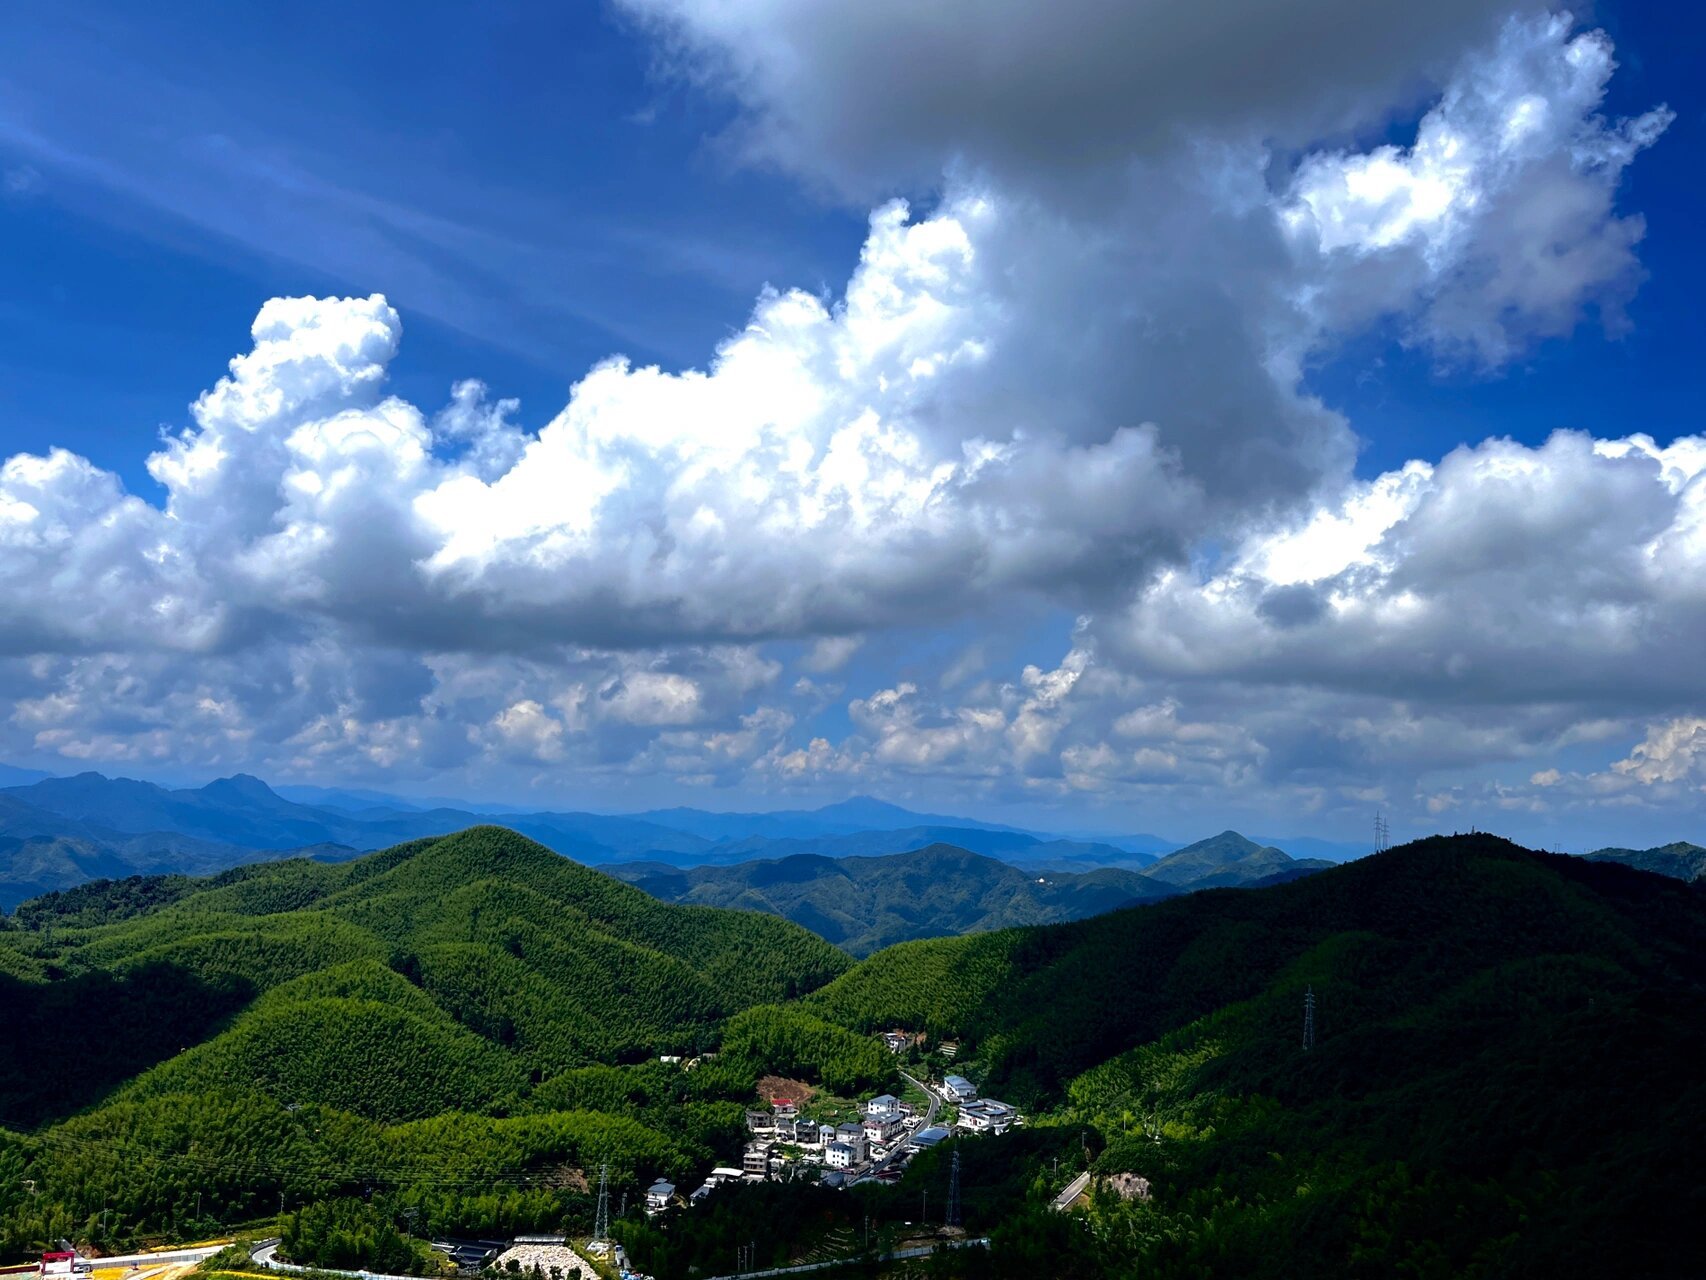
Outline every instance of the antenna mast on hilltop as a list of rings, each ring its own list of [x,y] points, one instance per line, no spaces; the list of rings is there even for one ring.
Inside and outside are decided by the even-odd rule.
[[[945,1218],[945,1227],[960,1227],[960,1181],[961,1153],[957,1149],[952,1152],[948,1202]]]
[[[1315,1031],[1314,1022],[1315,1000],[1311,984],[1306,990],[1304,1006],[1304,1018],[1302,1048],[1306,1051],[1311,1050],[1315,1044]]]
[[[608,1163],[601,1163],[595,1221],[594,1239],[606,1241],[609,1237],[609,1208]]]
[[[1382,814],[1377,811],[1374,820],[1374,852],[1378,853],[1389,849],[1389,827],[1387,821]]]

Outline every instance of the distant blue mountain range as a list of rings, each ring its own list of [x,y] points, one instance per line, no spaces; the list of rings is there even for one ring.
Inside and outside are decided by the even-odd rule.
[[[592,865],[643,862],[678,868],[731,865],[803,854],[831,857],[880,856],[945,844],[1032,871],[1079,873],[1102,868],[1142,869],[1179,846],[1149,835],[1076,839],[958,816],[915,812],[874,798],[858,797],[810,810],[734,814],[678,807],[626,815],[521,810],[513,807],[410,800],[377,791],[297,786],[274,789],[258,778],[240,773],[196,788],[176,788],[89,772],[61,778],[0,765],[0,818],[0,909],[7,910],[31,896],[96,878],[165,873],[205,874],[241,863],[293,853],[329,860],[491,821],[508,826],[567,856]],[[1349,850],[1320,841],[1287,842],[1302,853],[1342,860]]]

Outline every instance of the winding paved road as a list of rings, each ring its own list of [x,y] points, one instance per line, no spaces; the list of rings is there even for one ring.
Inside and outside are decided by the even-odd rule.
[[[393,1276],[387,1273],[364,1271],[350,1271],[325,1268],[307,1268],[279,1261],[275,1257],[279,1242],[276,1238],[259,1242],[251,1248],[251,1258],[257,1264],[270,1270],[289,1272],[305,1272],[311,1270],[322,1275],[327,1274],[360,1278],[364,1280],[419,1280],[418,1277]]]
[[[923,1120],[912,1133],[915,1134],[931,1127],[940,1109],[941,1101],[933,1090],[906,1072],[901,1071],[903,1078],[926,1095],[928,1102],[927,1111]],[[884,1158],[870,1167],[857,1181],[863,1181],[886,1169],[889,1165],[901,1157],[908,1147],[906,1141],[902,1141]]]

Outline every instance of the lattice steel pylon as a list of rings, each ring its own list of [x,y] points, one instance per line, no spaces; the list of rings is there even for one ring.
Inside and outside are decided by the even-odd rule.
[[[1314,1021],[1315,1005],[1315,999],[1311,985],[1306,990],[1304,1005],[1304,1017],[1302,1047],[1307,1052],[1315,1046],[1315,1025]]]
[[[957,1149],[952,1152],[950,1177],[947,1206],[945,1217],[945,1227],[959,1227],[961,1223],[960,1190],[961,1162],[961,1154]]]
[[[1390,847],[1389,834],[1389,825],[1383,814],[1377,812],[1374,819],[1374,849],[1376,853],[1382,852]]]
[[[594,1240],[607,1240],[609,1236],[609,1207],[608,1162],[601,1164],[600,1169],[594,1233]]]

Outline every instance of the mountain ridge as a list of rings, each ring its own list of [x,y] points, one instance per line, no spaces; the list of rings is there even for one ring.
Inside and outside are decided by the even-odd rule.
[[[658,863],[612,865],[605,870],[664,900],[768,911],[804,925],[857,957],[894,943],[919,938],[1073,919],[1169,896],[1174,891],[1133,871],[1111,868],[1083,874],[1035,875],[1000,860],[949,844],[937,843],[915,850],[872,857],[800,853],[781,858],[678,870]]]
[[[395,1228],[406,1205],[419,1235],[584,1230],[593,1210],[580,1179],[600,1166],[630,1192],[661,1174],[682,1186],[741,1149],[745,1110],[767,1074],[852,1099],[900,1086],[896,1058],[873,1033],[898,1029],[958,1043],[956,1058],[918,1057],[908,1071],[957,1071],[1035,1119],[999,1138],[959,1138],[918,1156],[893,1189],[874,1184],[842,1194],[786,1183],[723,1190],[689,1212],[616,1224],[630,1256],[665,1280],[712,1273],[740,1221],[813,1221],[827,1234],[906,1219],[960,1167],[966,1231],[994,1236],[1000,1275],[1342,1274],[1347,1256],[1369,1263],[1355,1274],[1689,1274],[1699,1190],[1692,1139],[1706,1118],[1697,1067],[1706,1039],[1706,900],[1689,884],[1611,862],[1538,853],[1489,836],[1435,837],[1263,889],[1196,891],[1075,921],[900,943],[854,963],[800,927],[767,914],[668,904],[512,832],[487,826],[333,863],[294,858],[240,868],[191,884],[124,884],[75,890],[0,926],[0,996],[15,1013],[0,1049],[0,1115],[41,1124],[30,1136],[0,1131],[11,1193],[0,1187],[0,1242],[83,1237],[101,1229],[110,1206],[124,1231],[203,1231],[188,1208],[200,1190],[233,1222],[271,1216],[281,1196]],[[1084,1209],[1096,1231],[1045,1205],[1079,1171],[1146,1188],[1141,1202],[1099,1195]],[[799,854],[755,869],[764,891],[850,873],[844,861]],[[924,849],[888,859],[921,892],[941,866],[991,870],[974,852]],[[125,1043],[126,1053],[72,1053],[44,1073],[38,1045],[73,1024],[87,1044]],[[1249,858],[1251,841],[1219,836],[1198,851],[1205,876]],[[111,1157],[118,1145],[156,1155],[146,1167]],[[707,1051],[690,1069],[655,1056]],[[1313,1036],[1300,1039],[1305,1000],[1313,1000]]]
[[[1599,849],[1584,855],[1589,860],[1616,863],[1686,881],[1696,881],[1706,877],[1706,848],[1686,841],[1675,841],[1668,844],[1641,850],[1611,847]]]
[[[1062,838],[974,819],[946,818],[947,827],[924,821],[944,816],[920,814],[865,796],[817,809],[760,814],[712,814],[697,810],[652,811],[651,817],[674,816],[710,834],[668,827],[645,816],[542,811],[491,815],[451,808],[385,807],[383,794],[328,791],[314,794],[364,807],[302,803],[250,774],[235,774],[197,787],[176,788],[89,771],[0,788],[0,912],[33,897],[95,878],[169,874],[198,875],[287,853],[335,860],[414,839],[447,834],[493,820],[591,866],[654,859],[681,867],[726,864],[807,852],[875,856],[947,842],[1026,868],[1082,874],[1100,867],[1135,869],[1152,862],[1153,855],[1105,843]],[[819,834],[729,834],[742,822],[774,832],[794,830],[803,822]],[[890,825],[847,831],[869,821]]]

